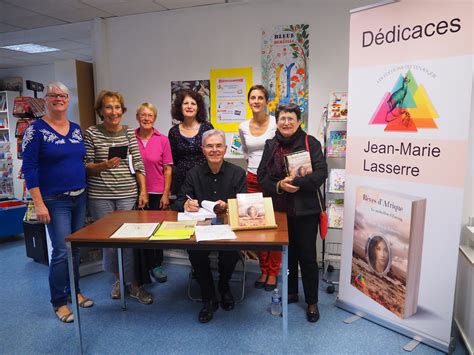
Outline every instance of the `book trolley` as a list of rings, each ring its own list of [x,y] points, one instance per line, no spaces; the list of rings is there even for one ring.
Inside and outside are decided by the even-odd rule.
[[[347,92],[331,92],[330,99],[328,105],[323,112],[322,118],[323,128],[324,155],[327,161],[329,171],[329,175],[324,187],[324,200],[326,203],[326,210],[328,214],[328,228],[332,230],[341,230],[343,225],[343,221],[345,169],[346,137],[347,115]],[[342,246],[342,242],[329,242],[323,239],[322,244],[322,262],[323,274],[322,278],[328,285],[326,289],[327,293],[334,293],[339,282],[339,274]]]

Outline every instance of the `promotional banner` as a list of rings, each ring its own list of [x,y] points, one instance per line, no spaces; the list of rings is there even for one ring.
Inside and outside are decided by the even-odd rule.
[[[252,85],[253,72],[251,67],[245,68],[212,69],[210,72],[211,92],[211,122],[215,128],[221,129],[225,132],[237,132],[240,123],[251,117],[250,114],[251,110],[248,106],[247,93]]]
[[[273,115],[278,105],[291,102],[296,104],[300,107],[302,115],[302,128],[307,131],[308,119],[308,71],[307,73],[309,54],[309,24],[297,24],[285,26],[276,26],[270,29],[266,29],[262,30],[262,55],[261,59],[262,71],[262,84],[269,90],[268,112]]]
[[[447,352],[450,339],[463,202],[472,87],[472,1],[403,1],[352,13],[350,32],[349,104],[343,238],[339,306]]]

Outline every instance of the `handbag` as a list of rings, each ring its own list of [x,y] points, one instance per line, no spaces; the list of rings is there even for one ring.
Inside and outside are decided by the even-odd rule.
[[[320,235],[322,240],[325,240],[328,230],[328,216],[326,211],[322,206],[321,200],[319,195],[319,191],[318,190],[317,195],[318,199],[321,210],[320,215],[319,227]]]
[[[317,195],[319,204],[321,212],[320,213],[319,229],[320,235],[322,240],[325,240],[328,230],[328,216],[326,211],[321,202],[319,189],[318,188]],[[309,153],[308,137],[308,135],[307,134],[305,138],[306,149]]]

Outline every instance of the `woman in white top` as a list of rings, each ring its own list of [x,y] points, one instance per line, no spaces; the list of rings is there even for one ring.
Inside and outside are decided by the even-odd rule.
[[[239,128],[239,133],[241,138],[243,151],[248,162],[247,175],[247,192],[261,192],[263,191],[257,180],[257,170],[261,160],[266,140],[274,137],[276,129],[276,122],[274,116],[269,116],[266,112],[269,96],[268,92],[264,86],[260,85],[253,85],[248,92],[248,101],[254,117],[242,123]],[[277,286],[277,278],[281,263],[282,254],[278,251],[259,251],[258,253],[261,271],[261,274],[255,283],[255,288],[263,288],[267,291],[272,291]]]

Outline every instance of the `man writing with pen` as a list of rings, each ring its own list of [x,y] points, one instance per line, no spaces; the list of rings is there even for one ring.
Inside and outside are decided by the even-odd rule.
[[[181,188],[176,201],[173,205],[173,209],[180,211],[197,212],[203,200],[216,202],[214,209],[215,214],[221,214],[227,212],[227,199],[235,198],[237,193],[246,193],[246,177],[243,169],[223,160],[227,149],[224,131],[215,129],[204,132],[202,140],[202,150],[208,164],[196,166],[187,173],[185,181]],[[200,286],[203,303],[203,307],[199,313],[199,322],[206,323],[213,319],[213,314],[219,307],[210,266],[209,251],[203,250],[188,250],[189,258]],[[219,251],[218,262],[219,279],[218,288],[222,308],[227,311],[233,310],[235,304],[234,299],[229,287],[229,282],[240,254],[236,251]]]

